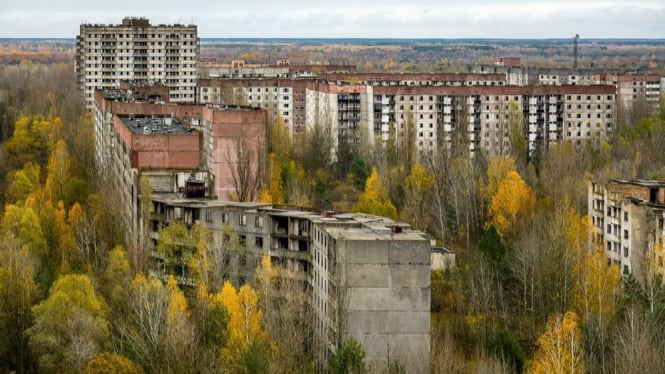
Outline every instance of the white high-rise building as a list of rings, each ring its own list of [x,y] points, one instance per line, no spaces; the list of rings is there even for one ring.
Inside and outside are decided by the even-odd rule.
[[[76,71],[80,89],[84,96],[86,107],[91,112],[94,108],[94,90],[100,88],[118,88],[120,81],[144,80],[163,83],[170,88],[169,102],[194,102],[199,54],[199,41],[196,25],[150,25],[148,18],[123,18],[121,25],[81,24],[80,33],[77,37]]]

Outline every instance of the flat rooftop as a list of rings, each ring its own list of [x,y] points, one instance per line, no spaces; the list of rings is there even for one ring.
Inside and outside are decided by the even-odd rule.
[[[428,239],[427,235],[421,231],[411,230],[399,232],[394,232],[388,225],[380,226],[376,225],[371,227],[364,226],[358,227],[341,227],[337,226],[329,227],[325,227],[322,229],[334,238],[338,239],[362,241],[385,240],[389,239],[399,241],[403,240],[408,241],[418,241]]]
[[[268,209],[272,207],[272,204],[268,203],[252,202],[247,202],[225,201],[206,198],[187,198],[182,196],[182,193],[153,193],[152,200],[157,202],[161,202],[166,204],[183,206],[211,208],[220,207],[228,207],[244,209]]]
[[[661,181],[656,180],[640,179],[631,180],[617,179],[612,179],[613,182],[623,184],[629,184],[639,186],[654,188],[661,187],[665,187],[665,183]]]
[[[175,118],[168,116],[134,116],[124,115],[119,117],[126,127],[131,130],[133,134],[150,135],[163,135],[167,134],[172,135],[184,135],[194,133],[193,129],[184,126],[184,124]]]

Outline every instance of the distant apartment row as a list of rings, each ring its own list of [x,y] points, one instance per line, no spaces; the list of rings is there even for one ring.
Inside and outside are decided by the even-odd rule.
[[[443,74],[402,76],[389,74],[388,78],[400,78],[399,84],[360,84],[349,81],[293,78],[199,79],[196,98],[202,103],[237,103],[264,108],[282,116],[293,137],[316,125],[329,128],[339,141],[344,140],[353,145],[362,141],[388,141],[392,133],[398,137],[406,132],[409,125],[414,127],[416,147],[423,152],[442,146],[449,147],[455,131],[463,131],[468,139],[467,147],[471,154],[482,152],[490,157],[507,153],[510,148],[510,103],[514,102],[519,115],[525,119],[524,130],[531,151],[562,141],[570,141],[578,145],[588,142],[598,143],[609,138],[615,128],[616,99],[615,88],[607,85],[573,86],[504,86],[500,76],[476,74]],[[426,78],[432,85],[423,85],[421,80],[416,85],[403,84]]]

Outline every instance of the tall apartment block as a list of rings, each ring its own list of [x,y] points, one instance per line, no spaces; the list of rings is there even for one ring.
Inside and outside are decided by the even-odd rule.
[[[665,255],[662,249],[665,245],[665,182],[652,180],[611,180],[605,183],[596,181],[589,183],[588,198],[588,209],[593,227],[593,241],[604,249],[608,262],[617,265],[623,274],[633,274],[638,281],[643,282],[654,276],[665,277]]]
[[[146,80],[163,83],[170,88],[169,99],[173,102],[193,102],[197,78],[197,70],[199,55],[199,42],[196,25],[151,25],[147,18],[124,18],[120,25],[81,24],[76,46],[76,74],[80,89],[84,96],[86,107],[91,113],[94,109],[94,90],[99,89],[107,89],[118,88],[121,80]]]

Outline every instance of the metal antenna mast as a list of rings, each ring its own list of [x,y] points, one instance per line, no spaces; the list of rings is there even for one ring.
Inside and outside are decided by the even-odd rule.
[[[577,69],[577,65],[578,49],[578,44],[579,34],[576,34],[574,37],[574,56],[573,69]]]

